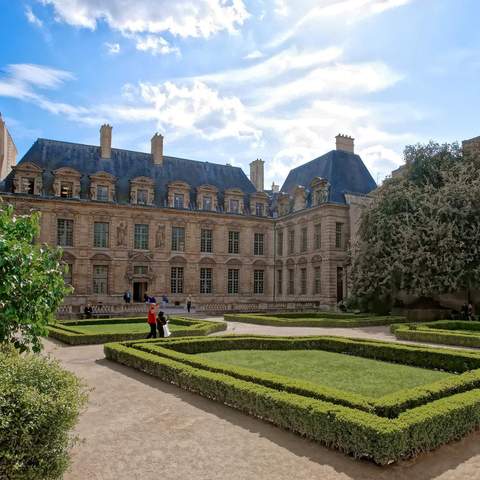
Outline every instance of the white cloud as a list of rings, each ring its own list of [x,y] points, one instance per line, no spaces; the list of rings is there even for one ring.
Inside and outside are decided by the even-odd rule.
[[[154,55],[162,55],[174,53],[180,56],[180,50],[176,47],[171,46],[171,44],[161,36],[149,35],[144,36],[136,36],[136,49],[140,51],[149,52]]]
[[[242,25],[249,15],[242,0],[176,0],[138,0],[134,1],[116,0],[41,0],[45,4],[52,4],[58,19],[73,26],[94,29],[100,21],[105,21],[111,28],[126,34],[148,33],[153,34],[168,32],[175,36],[186,37],[202,37],[206,38],[223,30],[234,32],[238,26]]]
[[[256,50],[251,52],[242,58],[249,60],[252,59],[258,59],[264,57],[264,55],[260,50]]]
[[[106,48],[109,54],[115,55],[116,54],[120,53],[120,49],[121,50],[119,43],[115,43],[105,42],[104,45]]]
[[[308,24],[321,21],[329,21],[353,23],[367,17],[385,12],[385,11],[405,5],[416,0],[316,0],[313,7],[304,15],[290,27],[286,31],[282,32],[270,41],[268,47],[275,47],[284,43],[294,37]]]
[[[74,78],[70,72],[34,64],[9,64],[5,70],[7,74],[0,82],[5,87],[6,85],[22,87],[28,90],[30,86],[34,86],[42,88],[57,88],[64,82]]]
[[[43,22],[35,15],[30,6],[25,7],[25,14],[27,18],[28,22],[40,28],[44,27],[43,26]]]

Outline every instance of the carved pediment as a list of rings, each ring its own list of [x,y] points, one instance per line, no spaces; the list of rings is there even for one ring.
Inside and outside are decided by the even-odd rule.
[[[266,266],[266,262],[264,260],[258,259],[254,261],[253,264],[254,267],[262,267]]]
[[[153,260],[151,255],[141,252],[130,252],[129,255],[129,261],[133,263],[149,263]]]
[[[109,173],[104,171],[101,171],[94,174],[90,175],[90,179],[99,182],[105,181],[106,182],[112,183],[116,181],[116,177],[113,175]]]
[[[170,259],[169,262],[172,263],[180,264],[184,264],[186,263],[186,259],[184,257],[177,255],[176,255]]]
[[[226,265],[233,265],[240,266],[242,263],[240,259],[236,258],[230,258],[226,263]]]
[[[23,174],[28,174],[28,173],[36,175],[41,174],[44,170],[33,162],[23,162],[11,168],[16,172],[19,172]]]
[[[226,189],[225,191],[225,195],[238,196],[243,196],[244,194],[244,193],[241,189],[237,188],[233,188],[229,189]]]
[[[287,258],[286,265],[289,267],[293,267],[295,264],[294,260],[290,258],[288,260]]]
[[[312,257],[311,262],[314,263],[321,263],[322,261],[322,259],[320,255],[316,255]]]
[[[199,264],[204,265],[213,265],[216,263],[213,258],[209,257],[204,257],[200,259]]]
[[[149,186],[153,186],[155,182],[154,181],[151,177],[141,176],[131,179],[130,182],[132,184]]]
[[[54,175],[57,176],[68,177],[73,178],[80,179],[81,175],[81,173],[75,169],[68,167],[61,167],[53,171]]]
[[[183,181],[177,180],[179,181],[173,181],[168,184],[169,189],[171,188],[176,189],[174,188],[181,189],[185,189],[190,190],[190,185],[187,183]]]
[[[196,188],[198,192],[207,193],[212,193],[216,194],[218,191],[217,187],[214,186],[209,184],[204,184]]]
[[[90,258],[91,261],[102,262],[109,262],[111,261],[111,257],[108,255],[104,253],[97,253]]]
[[[307,261],[305,257],[301,257],[298,261],[297,263],[300,265],[304,265],[307,264]]]

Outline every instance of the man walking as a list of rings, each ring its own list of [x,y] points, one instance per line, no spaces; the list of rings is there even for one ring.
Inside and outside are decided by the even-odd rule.
[[[155,304],[150,304],[147,320],[148,323],[150,328],[150,331],[147,337],[147,339],[153,338],[157,338],[156,329],[157,326],[156,323]]]

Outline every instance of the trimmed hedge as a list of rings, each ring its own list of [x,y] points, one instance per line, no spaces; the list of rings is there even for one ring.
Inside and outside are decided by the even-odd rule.
[[[443,320],[439,321],[419,324],[392,325],[391,330],[398,339],[413,341],[425,342],[475,348],[480,348],[480,322],[468,321],[458,321]]]
[[[144,339],[148,333],[148,329],[141,333],[103,333],[91,334],[81,333],[75,330],[74,326],[87,325],[105,325],[127,323],[146,323],[145,317],[136,317],[132,318],[104,319],[96,320],[66,321],[62,323],[58,323],[48,326],[49,337],[54,338],[71,345],[99,344],[103,343]],[[181,317],[171,317],[171,324],[184,326],[185,328],[176,330],[172,332],[172,337],[188,336],[201,336],[208,335],[215,332],[224,331],[227,327],[226,322],[215,322],[194,320]]]
[[[407,322],[407,318],[400,316],[374,316],[334,313],[336,312],[324,312],[326,313],[308,314],[299,313],[295,314],[274,314],[270,315],[256,314],[224,314],[225,321],[248,323],[263,325],[290,327],[311,327],[340,328],[378,326],[388,325],[395,323]]]
[[[69,463],[69,450],[77,440],[70,433],[77,421],[78,416],[86,401],[85,388],[73,374],[64,370],[57,361],[38,355],[20,355],[13,350],[6,352],[0,351],[0,478],[20,480],[46,480],[61,479]]]
[[[439,362],[441,355],[449,366],[480,367],[480,355],[468,352],[440,350],[381,342],[325,337],[290,338],[286,337],[251,337],[246,336],[187,339],[168,339],[162,342],[126,342],[122,344],[105,344],[104,349],[107,358],[138,369],[163,380],[235,408],[357,457],[368,458],[379,464],[385,464],[435,448],[442,444],[462,436],[480,426],[480,371],[468,372],[453,378],[372,400],[362,396],[329,389],[276,375],[221,364],[208,360],[195,358],[194,353],[243,348],[253,349],[270,348],[316,348],[383,359],[393,358],[402,363],[422,365]],[[411,361],[403,363],[403,353]],[[391,353],[386,353],[390,345]]]

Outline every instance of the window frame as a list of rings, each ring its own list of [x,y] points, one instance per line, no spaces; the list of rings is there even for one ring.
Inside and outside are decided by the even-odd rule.
[[[264,295],[265,293],[265,270],[263,269],[255,269],[253,273],[253,291],[254,295]]]
[[[93,236],[93,247],[96,248],[109,248],[109,222],[99,222],[95,221],[94,223]],[[106,228],[104,232],[97,232],[97,226],[101,226],[99,225],[106,225]],[[101,238],[98,236],[102,234],[105,237]],[[100,239],[103,241],[96,241]]]
[[[92,265],[92,286],[94,295],[108,295],[109,291],[108,285],[109,273],[109,267],[106,265]],[[105,274],[96,273],[96,269],[104,269]],[[97,288],[103,285],[106,288]]]
[[[171,235],[171,250],[178,252],[184,252],[186,248],[186,236],[185,227],[181,226],[172,226]]]
[[[227,293],[230,295],[235,295],[239,294],[240,275],[240,271],[238,268],[234,268],[230,269],[230,267],[227,272]]]
[[[213,269],[209,267],[201,267],[199,272],[200,276],[200,289],[199,287],[200,294],[213,294]]]
[[[74,220],[71,219],[57,218],[57,245],[64,247],[74,247]],[[61,230],[60,222],[63,222],[63,230],[61,233],[60,228]]]
[[[173,266],[170,270],[170,290],[172,294],[184,294],[184,267],[178,266]]]
[[[149,224],[134,224],[134,249],[139,250],[149,250]],[[144,229],[139,227],[145,227]]]
[[[265,254],[265,250],[264,246],[265,242],[265,234],[260,232],[254,232],[254,239],[253,252],[254,256],[262,256]]]
[[[240,252],[240,232],[238,231],[229,231],[228,234],[228,254],[239,254]]]
[[[211,229],[203,228],[201,229],[200,242],[200,252],[203,253],[213,253],[213,230]]]

